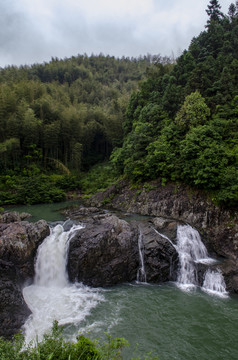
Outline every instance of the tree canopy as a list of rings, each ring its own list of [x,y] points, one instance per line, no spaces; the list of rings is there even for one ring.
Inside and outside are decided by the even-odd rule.
[[[70,171],[76,175],[111,157],[111,163],[115,170],[136,182],[153,179],[159,177],[164,185],[168,181],[179,181],[207,191],[217,203],[228,206],[237,206],[238,198],[238,2],[231,4],[227,15],[223,14],[218,0],[210,0],[206,10],[209,19],[202,32],[191,40],[189,47],[175,61],[165,57],[149,55],[137,58],[118,58],[100,55],[94,56],[80,55],[67,59],[54,58],[48,63],[17,67],[11,66],[0,70],[0,202],[5,203],[13,203],[17,201],[31,201],[25,190],[27,186],[40,194],[37,200],[62,199],[62,192],[66,187],[67,180],[71,187],[76,182],[53,176],[48,180],[51,190],[51,194],[42,184],[39,173],[43,171],[45,176],[56,172],[56,167],[69,176]],[[11,188],[10,200],[4,191]],[[60,192],[57,187],[60,182]]]
[[[222,13],[218,1],[211,0],[206,11],[209,18],[204,30],[196,37],[192,39],[189,48],[177,59],[176,64],[171,65],[160,63],[154,64],[149,70],[147,79],[142,83],[139,90],[132,95],[128,107],[124,124],[125,133],[122,147],[114,150],[111,157],[111,161],[117,169],[134,181],[148,180],[160,177],[162,182],[171,181],[181,181],[205,190],[217,202],[224,205],[237,206],[238,199],[238,81],[238,2],[230,5],[228,16]]]
[[[77,55],[79,56],[61,60],[54,57],[49,63],[18,67],[10,66],[0,70],[0,202],[3,204],[28,202],[29,203],[63,200],[63,190],[70,189],[75,181],[68,181],[68,189],[65,185],[67,180],[61,180],[49,177],[53,172],[66,176],[70,172],[78,177],[81,171],[87,171],[92,165],[109,158],[113,147],[122,145],[123,133],[122,124],[124,119],[127,105],[131,92],[138,89],[138,82],[144,78],[147,67],[151,65],[152,59],[150,55],[138,58],[124,58],[120,59],[101,55],[97,56]],[[39,174],[43,172],[44,178]]]

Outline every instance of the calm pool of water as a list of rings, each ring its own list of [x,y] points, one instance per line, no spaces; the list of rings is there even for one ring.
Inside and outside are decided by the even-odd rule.
[[[69,206],[75,205],[79,205],[83,202],[77,201],[65,201],[67,202],[52,203],[48,204],[26,205],[15,206],[6,208],[5,210],[10,211],[25,212],[29,213],[33,216],[29,218],[28,217],[27,221],[34,222],[43,219],[49,222],[57,221],[61,221],[65,220],[65,215],[61,214],[61,210],[64,209]]]
[[[234,297],[223,299],[207,295],[199,290],[188,293],[182,291],[173,284],[157,285],[146,285],[126,284],[102,291],[106,300],[98,305],[84,323],[79,325],[79,331],[88,331],[91,337],[102,337],[105,331],[113,336],[126,338],[132,346],[124,350],[126,360],[134,355],[135,348],[137,354],[144,354],[152,351],[159,356],[159,360],[170,360],[174,359],[183,360],[238,360],[237,326],[238,320],[238,298]]]

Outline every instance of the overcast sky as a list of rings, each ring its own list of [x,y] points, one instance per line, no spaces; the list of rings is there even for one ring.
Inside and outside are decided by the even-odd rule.
[[[205,11],[210,0],[0,0],[0,68],[9,65],[20,65],[47,62],[53,57],[63,58],[85,53],[89,55],[102,53],[106,55],[113,55],[117,57],[126,56],[135,56],[150,54],[172,55],[177,56],[189,46],[192,37],[196,36],[203,30],[207,20],[207,15]],[[219,0],[223,13],[227,14],[229,5],[236,0]]]

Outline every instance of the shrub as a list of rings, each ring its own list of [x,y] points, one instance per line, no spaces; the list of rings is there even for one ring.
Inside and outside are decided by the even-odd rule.
[[[24,336],[21,334],[15,336],[12,342],[4,339],[0,337],[0,356],[1,360],[77,360],[90,360],[121,359],[120,355],[121,349],[128,343],[123,339],[118,338],[114,339],[108,338],[108,342],[104,343],[101,343],[97,341],[93,341],[81,335],[78,336],[76,342],[65,341],[62,333],[63,331],[63,327],[59,327],[57,322],[55,320],[51,333],[44,336],[42,341],[26,345],[24,342]]]

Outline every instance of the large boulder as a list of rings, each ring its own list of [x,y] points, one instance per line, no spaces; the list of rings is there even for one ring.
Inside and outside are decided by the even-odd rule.
[[[11,212],[5,212],[2,214],[0,214],[0,223],[10,223],[25,220],[27,218],[31,217],[31,214],[23,212],[24,213],[19,213],[15,211]]]
[[[49,235],[49,228],[47,224],[43,219],[35,223],[30,223],[26,221],[19,221],[7,223],[0,223],[0,259],[11,262],[17,267],[21,274],[22,279],[32,278],[34,274],[34,260],[36,253],[38,247],[47,235]]]
[[[71,281],[79,281],[91,286],[108,286],[128,281],[135,280],[139,262],[139,257],[137,241],[137,231],[125,221],[113,215],[109,214],[107,215],[95,216],[90,222],[86,223],[85,228],[81,230],[71,239],[68,256],[68,273]]]
[[[1,217],[0,221],[0,321],[1,325],[0,330],[0,335],[9,338],[14,334],[19,331],[30,312],[22,296],[22,286],[27,281],[32,281],[34,274],[34,260],[36,253],[38,247],[44,239],[49,233],[49,228],[46,222],[42,220],[34,224],[21,220],[24,216],[14,213],[7,213]]]
[[[119,283],[137,280],[137,275],[141,266],[141,259],[139,251],[140,247],[145,267],[147,281],[157,283],[175,279],[178,260],[177,252],[168,239],[157,232],[153,225],[147,221],[137,221],[127,222],[110,213],[99,214],[98,209],[94,209],[94,216],[91,208],[91,217],[85,217],[90,211],[81,209],[78,211],[74,209],[70,216],[85,223],[85,228],[80,230],[71,240],[69,248],[68,259],[68,273],[71,281],[79,281],[91,286],[110,286]],[[170,227],[175,222],[169,222]],[[143,281],[146,279],[139,279],[138,280]]]

